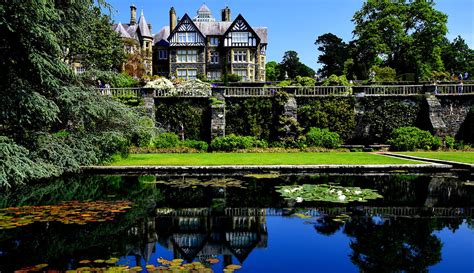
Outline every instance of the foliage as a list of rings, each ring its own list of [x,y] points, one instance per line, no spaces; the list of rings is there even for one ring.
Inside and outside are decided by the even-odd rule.
[[[126,61],[124,65],[124,70],[125,74],[132,76],[132,77],[140,79],[146,75],[146,70],[144,62],[144,58],[140,52],[135,52],[137,53],[129,54],[127,57]]]
[[[373,73],[374,73],[376,82],[391,82],[396,81],[396,72],[393,68],[389,67],[381,67],[377,65],[375,65],[370,68],[370,72]]]
[[[345,75],[340,76],[334,75],[332,75],[323,81],[322,85],[325,86],[350,86],[350,84]]]
[[[280,77],[280,68],[278,63],[274,61],[271,61],[266,64],[266,81],[277,81]]]
[[[421,108],[419,101],[411,102],[400,100],[388,100],[381,98],[365,98],[360,101],[364,110],[364,114],[360,122],[360,126],[365,129],[360,130],[362,134],[358,140],[361,143],[384,143],[390,136],[393,130],[400,127],[411,126],[415,126],[419,124],[418,118]]]
[[[342,140],[347,140],[353,135],[356,124],[356,119],[353,102],[349,99],[345,98],[325,98],[321,99],[307,99],[298,101],[299,106],[298,111],[298,117],[302,127],[305,128],[315,127],[322,128],[328,128],[331,132],[335,132],[340,135]]]
[[[455,74],[463,73],[468,72],[470,76],[474,75],[474,49],[470,49],[463,38],[461,36],[457,36],[451,43],[446,39],[444,40],[442,48],[442,58],[445,68],[445,70]]]
[[[250,98],[246,99],[226,99],[226,131],[228,134],[245,135],[255,136],[259,139],[271,140],[274,128],[273,111],[273,103],[272,99],[262,98]]]
[[[306,138],[305,143],[307,146],[314,147],[322,147],[332,149],[337,148],[341,143],[340,139],[339,134],[335,133],[336,132],[331,132],[327,129],[323,129],[312,127],[306,135]]]
[[[235,74],[228,74],[227,76],[227,80],[230,82],[240,82],[242,80],[242,76]]]
[[[84,86],[64,60],[68,58],[66,49],[74,44],[85,43],[91,27],[97,26],[97,33],[108,32],[113,33],[110,25],[96,24],[94,16],[89,16],[91,11],[98,12],[93,2],[86,0],[80,0],[68,3],[49,1],[18,1],[1,6],[0,21],[0,42],[2,46],[0,50],[0,64],[6,69],[0,75],[0,134],[9,138],[5,145],[8,161],[3,164],[11,166],[4,169],[2,180],[16,183],[33,178],[59,175],[64,172],[78,171],[81,165],[98,164],[118,152],[125,153],[124,145],[129,144],[139,122],[138,115],[134,111],[106,96],[99,95],[96,91]],[[104,39],[100,50],[113,52],[117,44],[109,39]],[[65,134],[55,134],[58,132],[68,132]],[[100,6],[104,1],[97,1]],[[109,66],[104,59],[104,65]]]
[[[208,140],[210,137],[210,112],[208,100],[206,99],[198,100],[200,99],[185,100],[181,99],[169,98],[168,99],[160,100],[155,103],[156,109],[156,121],[157,127],[163,128],[165,131],[174,133],[179,135],[181,139],[191,139]]]
[[[122,65],[126,58],[123,48],[123,42],[117,33],[111,30],[111,17],[102,13],[100,7],[95,6],[93,7],[85,5],[86,1],[82,1],[81,4],[76,4],[74,8],[80,8],[80,14],[75,14],[71,12],[65,12],[60,15],[64,18],[64,22],[69,22],[81,31],[74,32],[74,37],[67,37],[60,43],[64,43],[63,47],[68,49],[66,59],[70,60],[74,60],[78,57],[82,65],[89,69],[109,71],[120,71]]]
[[[464,121],[460,128],[456,137],[457,140],[464,142],[468,144],[474,144],[474,106],[473,104],[470,108],[465,120]]]
[[[436,71],[435,70],[431,72],[431,75],[430,80],[437,81],[446,81],[450,80],[450,74],[448,72]]]
[[[311,202],[316,201],[336,203],[363,202],[373,199],[383,198],[383,195],[378,194],[376,190],[368,189],[362,189],[358,187],[346,187],[335,184],[320,184],[316,185],[304,184],[300,186],[279,186],[275,192],[279,192],[282,197],[286,199],[294,200],[299,203],[306,201]]]
[[[367,0],[361,9],[355,13],[353,20],[355,27],[354,34],[356,38],[354,43],[356,47],[353,54],[355,63],[363,64],[367,68],[375,65],[388,66],[394,68],[398,74],[409,73],[415,73],[415,79],[422,79],[430,75],[432,70],[442,71],[444,67],[441,58],[441,50],[440,46],[447,31],[447,15],[434,9],[435,2],[431,1],[387,1]],[[368,75],[359,75],[366,79]]]
[[[216,97],[211,97],[210,96],[209,101],[212,106],[223,105],[225,104],[225,101],[221,100],[220,100]]]
[[[296,79],[296,76],[310,77],[314,77],[315,71],[309,67],[304,64],[300,62],[297,52],[293,51],[287,51],[284,55],[282,60],[279,65],[280,74],[279,76],[279,80],[285,80],[286,73],[290,79]]]
[[[181,142],[180,146],[191,148],[200,151],[207,151],[209,146],[205,141],[191,140],[185,140]]]
[[[448,149],[454,149],[455,147],[456,142],[454,137],[450,136],[446,136],[444,139],[444,146]]]
[[[163,131],[159,129],[154,127],[154,121],[150,118],[145,115],[140,119],[138,125],[137,123],[137,128],[132,136],[131,140],[131,144],[137,147],[148,147],[152,144],[152,140],[155,136],[161,134],[159,133],[163,133]]]
[[[176,134],[172,133],[162,133],[152,139],[152,146],[156,148],[173,148],[178,147],[180,143],[180,139],[179,138]]]
[[[282,87],[286,87],[291,86],[293,85],[293,81],[291,80],[282,80],[284,81],[280,81],[277,86]]]
[[[82,224],[100,221],[108,221],[113,220],[118,213],[123,213],[130,209],[131,202],[127,201],[101,201],[87,202],[72,201],[68,202],[63,202],[58,205],[38,206],[29,206],[15,207],[0,209],[0,230],[5,229],[10,229],[24,226],[32,224],[36,222],[60,222],[64,224]]]
[[[388,142],[391,146],[391,149],[399,151],[413,151],[417,149],[434,150],[438,149],[441,145],[441,139],[432,135],[430,132],[422,130],[416,127],[402,127],[394,130]]]
[[[350,54],[349,47],[342,39],[331,33],[327,33],[318,37],[315,43],[318,47],[318,49],[321,53],[318,57],[318,63],[321,63],[323,66],[319,71],[323,77],[328,77],[331,75],[340,75],[344,74],[345,65],[346,60],[350,58]]]
[[[315,86],[316,80],[314,78],[310,77],[303,77],[298,75],[297,77],[296,75],[296,82],[298,86]]]
[[[112,88],[116,88],[137,87],[138,85],[138,81],[129,76],[125,74],[119,73],[112,71],[89,70],[79,75],[79,78],[85,85],[97,87],[97,81],[100,80],[104,84],[109,84]]]
[[[268,143],[263,140],[258,140],[257,138],[250,136],[238,136],[231,134],[227,136],[214,138],[211,142],[211,149],[214,151],[223,151],[227,152],[245,149],[256,148],[263,148],[268,147]]]

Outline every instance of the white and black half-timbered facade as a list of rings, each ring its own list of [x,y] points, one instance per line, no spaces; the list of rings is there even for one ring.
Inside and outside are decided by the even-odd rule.
[[[154,36],[153,45],[153,74],[176,78],[188,79],[205,78],[212,80],[220,80],[224,74],[237,74],[245,81],[265,81],[265,70],[267,43],[267,27],[252,27],[241,14],[232,21],[229,7],[222,10],[222,21],[216,21],[208,7],[204,4],[199,9],[196,16],[192,19],[187,13],[178,21],[173,7],[170,11],[170,26],[165,26]]]

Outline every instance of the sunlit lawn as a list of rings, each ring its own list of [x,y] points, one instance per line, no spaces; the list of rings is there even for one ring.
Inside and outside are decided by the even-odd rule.
[[[302,153],[202,153],[180,154],[130,154],[128,158],[116,161],[111,165],[120,166],[148,166],[152,165],[183,166],[205,166],[228,165],[340,165],[355,165],[388,164],[423,164],[420,162],[407,160],[369,153],[355,152],[356,153],[342,152],[314,153]]]
[[[414,156],[427,158],[444,160],[460,162],[474,164],[474,152],[467,152],[457,151],[455,152],[404,152],[400,154],[402,154]]]

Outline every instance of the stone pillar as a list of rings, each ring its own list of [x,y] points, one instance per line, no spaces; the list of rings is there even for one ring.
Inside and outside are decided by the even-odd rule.
[[[429,114],[429,118],[431,123],[432,130],[434,135],[442,137],[446,135],[446,125],[442,117],[442,109],[441,105],[439,101],[436,97],[432,95],[428,95],[427,97],[426,95],[426,101],[428,105]]]
[[[225,103],[224,90],[218,89],[217,88],[212,90],[211,107],[211,140],[217,137],[225,136],[226,119],[225,116]]]
[[[212,114],[211,121],[211,140],[217,137],[220,137],[225,136],[225,129],[226,125],[225,114],[225,103],[223,104],[217,104],[211,105],[211,110]]]
[[[147,115],[149,117],[153,120],[154,124],[156,122],[155,119],[155,110],[154,93],[154,89],[148,88],[143,88],[141,92],[144,102],[144,108]]]
[[[284,106],[284,111],[283,115],[294,118],[296,121],[297,119],[297,103],[296,99],[294,95],[289,95],[288,99]]]

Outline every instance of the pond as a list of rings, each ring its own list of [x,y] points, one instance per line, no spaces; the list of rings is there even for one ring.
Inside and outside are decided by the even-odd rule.
[[[457,272],[472,272],[474,268],[474,225],[472,219],[474,208],[474,187],[469,179],[452,174],[424,175],[280,175],[275,173],[266,175],[232,176],[165,177],[147,176],[77,176],[51,180],[0,194],[0,242],[0,272],[54,271],[81,270],[87,271],[174,272]]]

